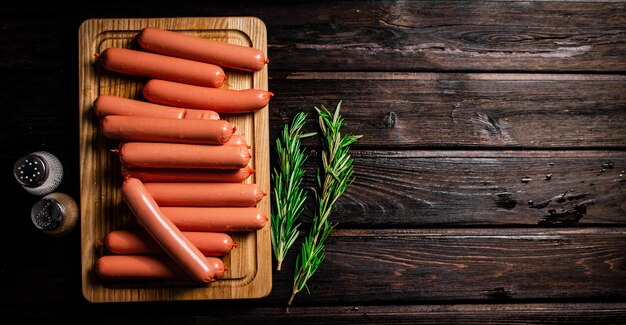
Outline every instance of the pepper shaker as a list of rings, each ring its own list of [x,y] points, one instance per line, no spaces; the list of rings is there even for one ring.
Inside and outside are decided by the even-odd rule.
[[[33,205],[31,212],[31,219],[34,225],[48,235],[55,237],[60,237],[66,235],[76,226],[78,219],[78,207],[76,203],[71,197],[66,194],[58,192],[54,192],[47,195]]]

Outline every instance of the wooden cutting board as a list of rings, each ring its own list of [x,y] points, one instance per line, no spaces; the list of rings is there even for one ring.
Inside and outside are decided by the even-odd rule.
[[[92,111],[92,104],[98,95],[107,94],[139,99],[142,86],[147,79],[111,73],[101,68],[97,63],[96,54],[109,47],[136,47],[132,39],[143,27],[154,27],[181,32],[187,34],[257,48],[267,53],[266,29],[263,22],[254,17],[223,17],[213,18],[192,17],[188,18],[96,19],[85,20],[79,30],[79,101],[81,205],[82,289],[84,297],[90,302],[113,302],[228,299],[256,298],[266,296],[272,288],[271,269],[271,248],[269,223],[259,231],[230,234],[240,245],[222,259],[229,269],[219,281],[206,285],[177,285],[165,282],[159,283],[134,282],[128,283],[103,282],[94,272],[94,265],[97,258],[107,253],[100,244],[109,231],[137,227],[133,216],[121,199],[120,188],[122,181],[119,158],[109,151],[118,147],[119,142],[105,138],[99,130],[99,119]],[[268,106],[257,112],[238,115],[220,115],[237,127],[237,134],[243,135],[252,148],[251,167],[257,171],[245,183],[258,183],[266,193],[270,193]],[[268,75],[266,67],[257,73],[226,70],[228,82],[222,88],[239,89],[254,88],[268,90]],[[270,199],[268,195],[257,205],[269,218],[270,214]]]

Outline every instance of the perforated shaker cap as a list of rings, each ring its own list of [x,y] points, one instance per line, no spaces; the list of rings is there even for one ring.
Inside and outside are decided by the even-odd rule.
[[[38,229],[43,230],[50,231],[58,228],[63,220],[63,206],[57,201],[50,199],[46,198],[41,200],[34,204],[31,210],[31,219],[33,223]]]
[[[14,175],[19,184],[29,193],[35,195],[44,195],[52,192],[60,185],[63,175],[63,168],[61,163],[57,157],[50,153],[45,151],[37,151],[18,159],[14,166]]]
[[[60,237],[69,234],[78,223],[78,207],[75,201],[69,195],[58,192],[54,192],[44,196],[44,197],[34,204],[31,210],[31,219],[34,225],[48,235],[55,237]]]

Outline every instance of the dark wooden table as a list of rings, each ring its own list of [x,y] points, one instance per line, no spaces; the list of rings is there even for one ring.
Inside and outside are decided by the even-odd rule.
[[[296,1],[269,4],[156,1],[137,3],[115,1],[73,1],[66,5],[43,7],[27,2],[3,5],[0,21],[0,80],[3,117],[0,121],[0,166],[3,190],[0,245],[0,323],[9,319],[121,324],[152,323],[287,323],[440,322],[511,323],[515,322],[620,323],[626,318],[626,50],[626,2],[543,1],[533,2],[371,1],[340,2]],[[333,218],[339,225],[327,245],[327,259],[310,282],[311,294],[300,293],[288,313],[284,308],[291,292],[294,252],[274,280],[271,296],[260,300],[90,304],[81,296],[79,232],[64,238],[49,238],[33,227],[29,219],[30,207],[38,198],[25,193],[10,174],[15,160],[26,153],[44,149],[59,156],[68,172],[59,190],[79,199],[77,38],[79,24],[87,18],[208,16],[249,16],[261,17],[268,29],[270,88],[276,95],[270,105],[272,142],[281,126],[299,111],[313,113],[314,105],[343,103],[347,131],[365,135],[353,149],[356,181],[337,205]],[[311,185],[319,143],[307,142],[313,153],[306,184]]]

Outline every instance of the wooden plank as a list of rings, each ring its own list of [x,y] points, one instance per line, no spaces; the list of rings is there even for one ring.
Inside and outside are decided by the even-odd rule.
[[[551,230],[517,228],[513,229],[440,229],[408,230],[337,230],[327,241],[326,258],[308,284],[312,294],[301,293],[295,298],[294,306],[327,303],[371,304],[408,303],[420,301],[475,301],[508,302],[531,299],[554,299],[610,297],[624,300],[626,289],[626,233],[624,228],[604,228]],[[290,297],[294,255],[279,273],[270,298],[284,302]]]
[[[247,2],[216,7],[196,0],[183,6],[158,6],[151,2],[106,1],[86,3],[69,8],[65,6],[31,6],[26,3],[7,5],[3,19],[3,35],[6,40],[5,55],[0,54],[0,67],[40,70],[67,70],[68,49],[75,48],[72,35],[82,20],[96,13],[101,17],[186,17],[192,11],[194,15],[215,17],[245,15],[258,17],[268,23],[270,70],[421,71],[601,71],[605,72],[626,71],[626,6],[624,2],[566,1],[429,1],[345,1],[320,4],[315,1],[296,1],[288,4]],[[20,53],[18,58],[10,53]]]
[[[273,73],[269,87],[277,95],[272,99],[271,138],[277,137],[283,125],[300,110],[310,113],[309,129],[315,128],[313,107],[322,104],[334,107],[338,101],[343,100],[343,112],[347,131],[365,135],[354,147],[382,148],[455,147],[585,148],[609,147],[622,148],[626,146],[626,75],[527,74],[382,73]],[[313,140],[308,140],[306,144],[311,146]]]
[[[481,304],[465,305],[436,305],[348,306],[290,308],[286,313],[284,308],[255,308],[231,318],[234,322],[250,320],[252,322],[259,318],[292,324],[317,324],[321,323],[328,324],[365,324],[376,323],[387,324],[391,323],[396,324],[404,323],[411,324],[455,323],[472,324],[511,324],[512,320],[522,323],[545,323],[549,322],[573,324],[604,323],[618,323],[623,320],[626,308],[623,304],[586,304],[536,304],[504,305],[500,304],[488,305]],[[193,319],[201,322],[210,321],[220,321],[219,317],[208,315],[203,315]]]
[[[105,282],[98,278],[94,270],[96,259],[106,253],[98,244],[109,231],[135,226],[134,216],[123,204],[119,189],[121,181],[119,159],[108,150],[117,147],[119,142],[105,138],[98,128],[98,117],[92,114],[91,107],[97,96],[103,94],[134,98],[145,80],[116,74],[107,73],[98,69],[94,53],[100,53],[108,47],[129,47],[132,39],[141,28],[150,26],[240,45],[254,47],[266,52],[266,31],[263,22],[253,17],[232,17],[214,18],[190,17],[166,19],[91,19],[82,24],[79,35],[79,77],[80,81],[79,98],[80,149],[82,277],[83,295],[91,302],[151,301],[158,300],[195,300],[257,298],[267,295],[272,288],[271,271],[271,245],[268,226],[258,231],[233,233],[232,238],[239,243],[239,247],[223,259],[229,269],[221,279],[207,286],[197,285],[183,286],[179,285]],[[269,161],[268,106],[254,113],[221,116],[231,123],[253,148],[250,166],[256,170],[256,174],[244,182],[257,184],[269,194]],[[267,67],[260,71],[252,73],[227,71],[228,83],[222,87],[233,89],[267,89]],[[269,198],[264,198],[257,206],[265,215],[270,215]]]
[[[626,315],[626,304],[622,303],[525,303],[523,304],[466,304],[444,305],[351,305],[312,307],[292,307],[288,311],[283,307],[256,307],[224,306],[219,314],[215,312],[215,308],[183,305],[177,307],[175,315],[166,308],[161,309],[154,305],[146,306],[136,306],[132,309],[120,310],[119,306],[107,306],[115,313],[102,313],[100,306],[87,306],[78,314],[68,314],[65,310],[40,308],[12,308],[0,309],[5,320],[40,320],[76,323],[103,324],[136,324],[140,322],[156,322],[160,324],[201,323],[257,323],[261,319],[272,324],[379,324],[426,324],[441,323],[450,324],[454,323],[473,324],[510,324],[514,323],[535,324],[557,323],[562,324],[616,324],[621,322]]]
[[[624,302],[626,289],[626,228],[614,227],[579,229],[574,228],[544,229],[520,228],[484,229],[343,230],[336,230],[327,243],[326,259],[309,283],[311,295],[303,292],[297,296],[293,306],[374,305],[424,303],[457,303],[461,302],[486,303],[545,302],[570,299],[579,302],[591,300]],[[78,237],[55,242],[42,237],[34,244],[45,245],[46,249],[36,250],[25,249],[7,252],[3,269],[5,280],[0,301],[2,306],[55,307],[61,308],[80,303],[78,310],[102,304],[90,304],[80,297]],[[220,314],[228,307],[237,306],[242,313],[247,307],[284,307],[291,293],[295,255],[300,246],[297,242],[280,271],[273,274],[274,286],[269,297],[258,300],[218,301],[214,302],[198,301],[177,305],[176,309],[188,307],[189,316],[203,311]],[[108,307],[94,307],[91,316],[105,311],[127,313],[152,313],[156,311],[171,312],[170,303],[161,305],[151,304],[113,304]],[[3,243],[11,243],[7,238]]]
[[[626,225],[626,151],[389,151],[353,150],[355,180],[344,196],[337,201],[333,218],[341,228],[404,228],[427,227],[518,225],[563,226]],[[315,187],[314,170],[318,163],[317,151],[313,151],[309,159],[305,176],[305,187]],[[305,216],[310,216],[314,203],[310,200]]]
[[[366,70],[389,71],[450,70],[458,71],[477,70],[506,71],[625,71],[626,63],[623,59],[626,52],[626,5],[622,3],[533,1],[528,2],[488,1],[475,2],[435,1],[405,2],[340,3],[318,6],[312,3],[304,3],[293,9],[301,14],[288,15],[282,19],[263,18],[273,22],[270,26],[270,57],[281,65],[273,65],[270,69],[303,70]]]

